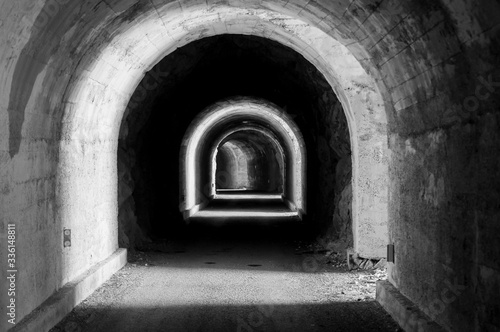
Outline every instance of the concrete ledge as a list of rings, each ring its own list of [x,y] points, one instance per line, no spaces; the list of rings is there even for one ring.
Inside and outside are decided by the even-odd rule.
[[[291,211],[297,211],[297,208],[295,204],[291,201],[285,198],[283,198],[283,201],[286,205]]]
[[[202,210],[207,206],[209,202],[207,201],[196,205],[190,209],[183,212],[183,216],[186,223],[189,223],[189,218],[193,217],[193,216],[201,210]]]
[[[405,332],[445,332],[445,330],[425,314],[411,301],[400,293],[397,288],[392,285],[389,281],[378,281],[376,288],[376,299],[400,326]]]
[[[105,260],[97,264],[81,275],[73,281],[68,283],[54,294],[22,320],[9,330],[10,332],[27,331],[41,332],[49,330],[63,319],[72,309],[96,290],[100,286],[127,263],[127,249],[119,249]]]

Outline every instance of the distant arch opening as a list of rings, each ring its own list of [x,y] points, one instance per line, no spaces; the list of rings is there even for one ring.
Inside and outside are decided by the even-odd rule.
[[[240,190],[265,193],[283,194],[284,190],[285,166],[285,159],[283,150],[277,139],[263,129],[253,128],[245,128],[227,135],[219,144],[214,152],[214,158],[212,158],[212,167],[216,173],[212,175],[215,179],[215,191],[218,192],[234,190]]]
[[[190,125],[183,140],[180,157],[181,185],[180,207],[185,219],[189,219],[205,208],[217,194],[217,189],[247,189],[277,193],[281,192],[282,197],[287,206],[300,217],[306,212],[306,164],[307,160],[305,144],[299,129],[288,115],[272,103],[257,99],[239,97],[230,100],[217,103],[204,111]],[[250,122],[260,128],[269,129],[242,128],[242,124]]]

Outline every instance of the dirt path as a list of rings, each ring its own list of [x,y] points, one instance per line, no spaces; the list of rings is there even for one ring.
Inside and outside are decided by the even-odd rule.
[[[348,272],[345,266],[333,267],[326,255],[308,252],[307,248],[290,237],[284,236],[279,227],[262,227],[259,231],[238,228],[227,231],[200,229],[195,236],[153,247],[156,251],[144,253],[138,252],[130,258],[131,262],[78,307],[51,331],[263,331],[397,331],[398,327],[374,299],[374,284],[367,272]]]

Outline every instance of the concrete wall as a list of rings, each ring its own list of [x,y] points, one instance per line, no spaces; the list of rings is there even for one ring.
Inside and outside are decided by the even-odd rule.
[[[353,228],[355,246],[362,252],[380,252],[386,241],[379,235],[388,219],[390,242],[395,243],[396,261],[391,270],[391,282],[406,296],[448,330],[462,331],[499,329],[497,295],[500,283],[499,214],[499,98],[500,66],[498,28],[500,21],[500,5],[497,0],[385,1],[227,1],[229,5],[208,1],[212,11],[203,11],[206,1],[159,2],[111,1],[69,2],[65,0],[32,1],[22,0],[0,2],[0,200],[2,246],[6,235],[6,223],[18,224],[18,318],[24,317],[66,282],[111,254],[117,246],[116,148],[120,121],[129,99],[145,71],[174,48],[212,33],[228,32],[261,35],[292,46],[324,72],[348,115],[353,151]],[[71,249],[62,249],[62,228],[72,228],[74,241]],[[0,250],[1,278],[5,281],[6,247]],[[0,306],[6,308],[6,283],[2,282]]]

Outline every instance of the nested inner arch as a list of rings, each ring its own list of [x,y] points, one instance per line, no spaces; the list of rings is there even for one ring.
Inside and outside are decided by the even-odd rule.
[[[283,194],[284,190],[285,166],[285,158],[283,150],[276,138],[272,137],[272,133],[266,132],[264,128],[260,129],[256,128],[240,128],[226,136],[218,145],[213,154],[216,159],[212,159],[212,182],[216,191],[226,189],[231,190],[245,190],[269,193]]]
[[[214,140],[215,146],[219,146],[235,133],[222,134],[222,138],[216,139],[225,131],[244,122],[254,122],[271,129],[282,143],[288,167],[285,183],[284,198],[301,214],[306,213],[306,168],[307,160],[306,147],[301,132],[290,116],[271,103],[260,99],[238,97],[217,103],[207,108],[203,113],[199,114],[189,127],[183,140],[180,157],[181,169],[181,210],[184,214],[185,218],[189,218],[207,205],[213,195],[215,187],[213,171],[209,172],[214,158]],[[247,142],[251,137],[248,132],[240,133],[240,142]],[[246,147],[245,143],[239,146]]]

